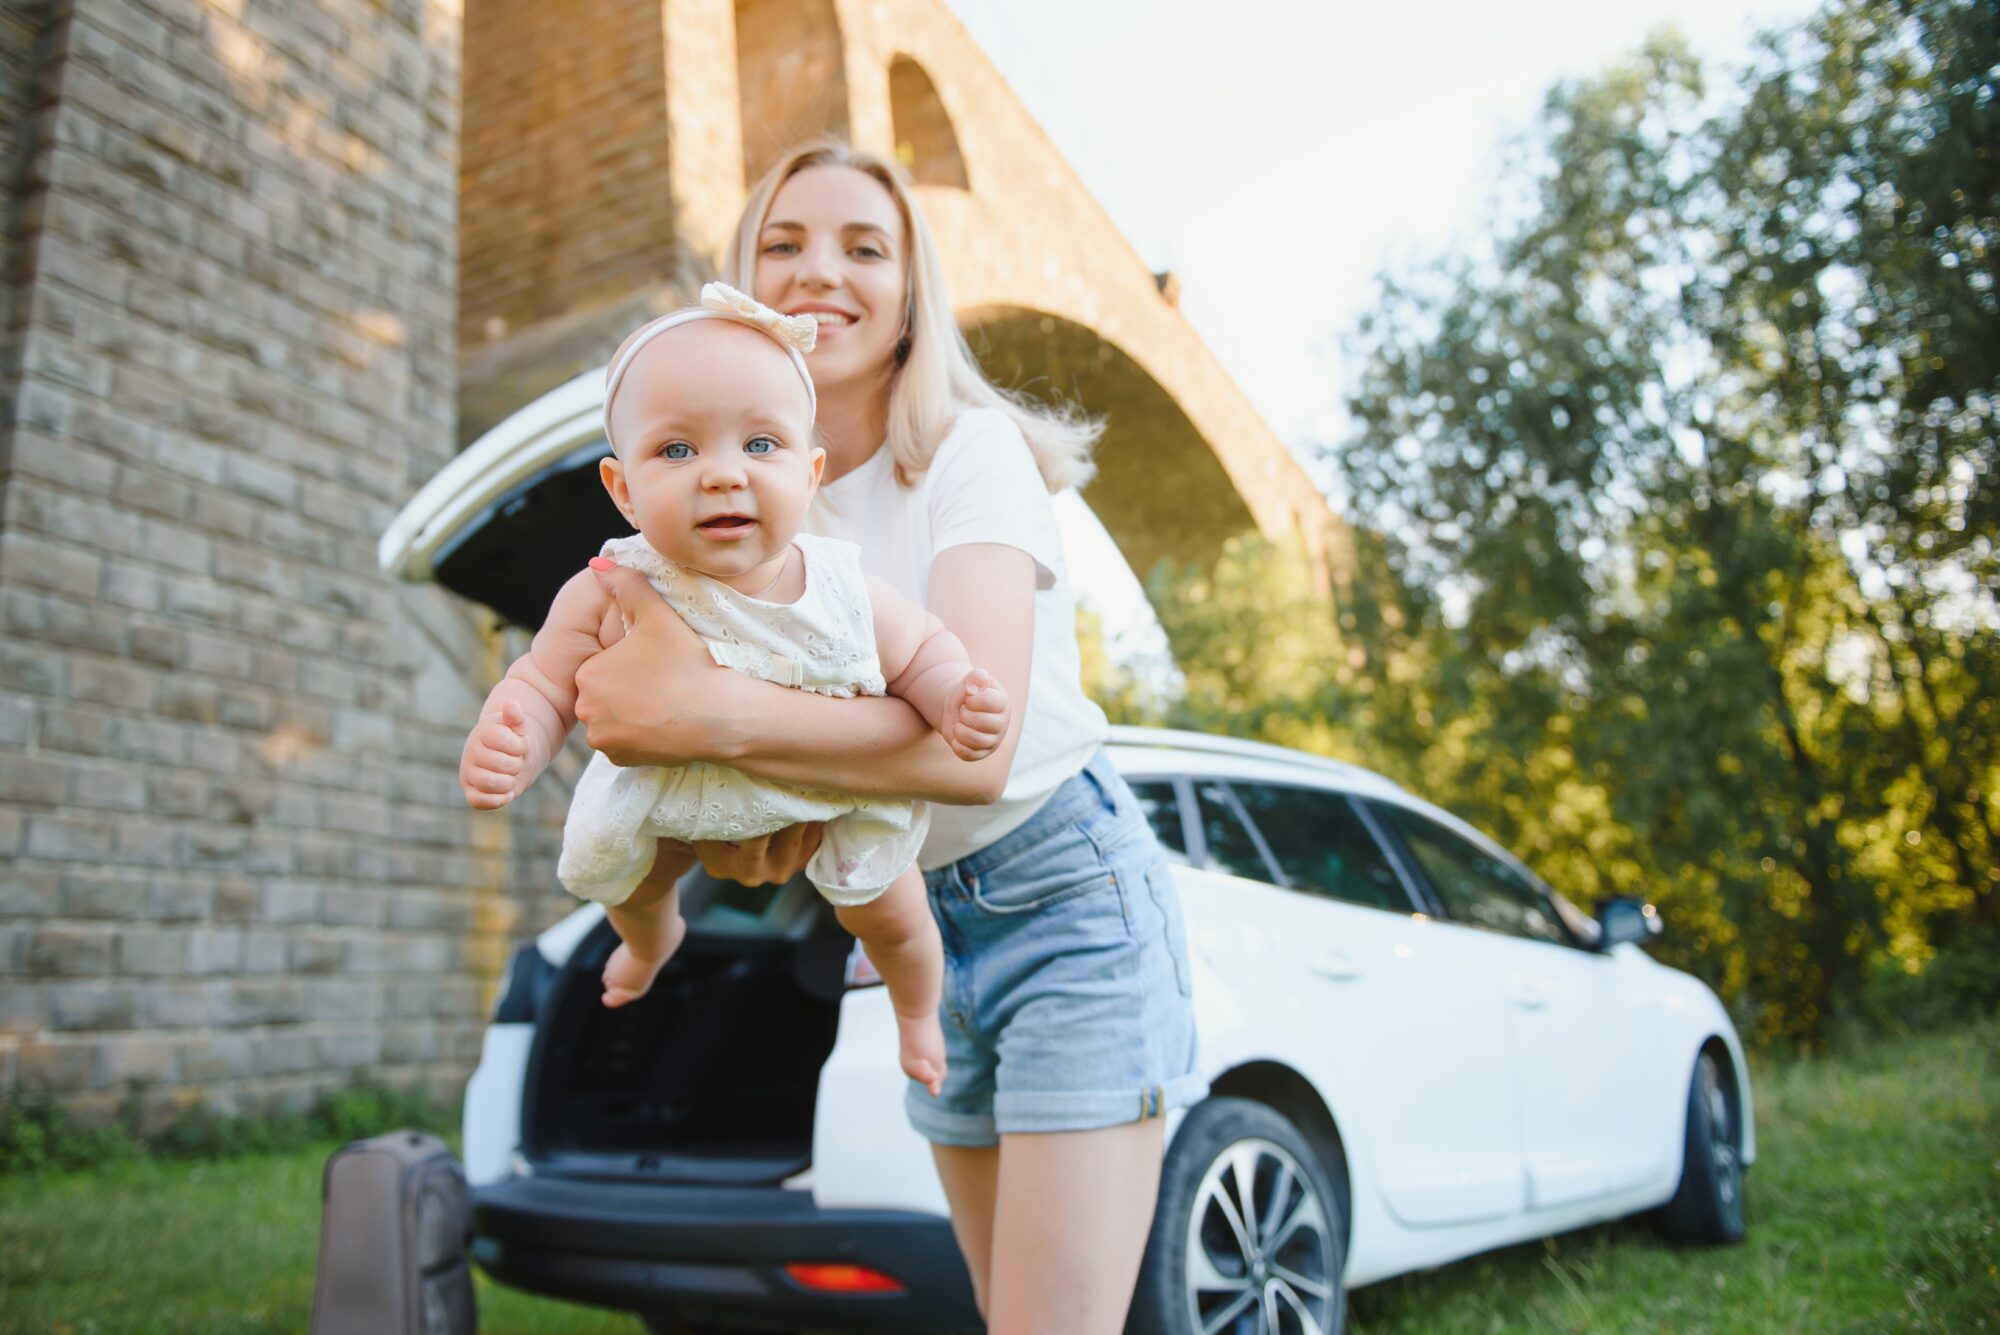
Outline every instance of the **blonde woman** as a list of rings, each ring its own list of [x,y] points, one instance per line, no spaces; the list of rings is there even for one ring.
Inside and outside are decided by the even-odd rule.
[[[820,338],[810,358],[827,467],[805,529],[861,544],[863,567],[937,615],[1019,706],[997,751],[974,764],[959,760],[917,713],[894,699],[825,700],[721,671],[643,581],[622,570],[601,574],[633,631],[580,670],[578,712],[592,745],[620,764],[723,763],[773,781],[933,802],[931,830],[919,859],[947,955],[944,1012],[949,1074],[939,1095],[911,1085],[907,1113],[931,1146],[981,1308],[994,1335],[1107,1335],[1123,1326],[1157,1194],[1165,1112],[1201,1097],[1180,912],[1150,827],[1102,752],[1106,719],[1079,689],[1074,603],[1049,495],[1087,479],[1094,426],[1007,397],[986,381],[957,330],[928,228],[899,169],[840,143],[822,140],[789,152],[751,193],[723,277],[779,311],[815,318]],[[816,828],[798,826],[724,853],[703,849],[710,870],[754,883],[793,876],[816,847]]]

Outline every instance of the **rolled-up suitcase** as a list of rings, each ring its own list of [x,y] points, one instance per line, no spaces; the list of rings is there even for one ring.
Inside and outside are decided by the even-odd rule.
[[[461,1166],[441,1139],[427,1134],[399,1131],[347,1144],[329,1157],[323,1177],[322,1226],[310,1335],[474,1335],[477,1323],[473,1281],[465,1253],[471,1227],[471,1199]]]

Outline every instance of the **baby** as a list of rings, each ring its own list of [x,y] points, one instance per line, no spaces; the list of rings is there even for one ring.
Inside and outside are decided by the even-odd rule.
[[[812,440],[817,398],[804,359],[817,329],[811,316],[784,317],[720,283],[710,283],[700,305],[654,320],[625,340],[608,373],[603,417],[613,454],[601,463],[602,482],[638,535],[607,542],[595,565],[622,564],[642,571],[723,665],[752,676],[829,695],[893,694],[910,703],[967,762],[992,754],[1006,733],[1010,704],[997,679],[970,664],[962,643],[935,617],[860,570],[856,546],[798,532],[825,464]],[[751,839],[802,821],[826,821],[824,837],[806,872],[883,977],[898,1020],[902,1070],[936,1094],[945,1071],[940,1005],[943,951],[915,859],[929,822],[923,806],[779,785],[716,765],[620,768],[595,754],[573,794],[557,872],[570,892],[602,903],[622,942],[603,970],[603,1004],[616,1008],[643,996],[685,935],[675,884],[693,865],[692,841]],[[468,802],[481,810],[505,806],[546,767],[575,723],[576,673],[584,661],[625,634],[615,603],[586,570],[563,585],[530,649],[491,692],[464,749],[459,776]]]

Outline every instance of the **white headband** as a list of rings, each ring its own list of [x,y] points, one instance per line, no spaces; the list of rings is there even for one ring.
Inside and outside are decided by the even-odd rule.
[[[603,407],[604,428],[607,440],[616,445],[611,436],[612,403],[624,375],[640,351],[655,338],[673,327],[703,319],[724,319],[757,329],[776,341],[789,356],[807,391],[809,407],[808,425],[816,418],[816,391],[802,354],[814,349],[818,325],[811,315],[785,316],[722,282],[710,282],[701,290],[700,305],[674,311],[642,327],[608,371]]]

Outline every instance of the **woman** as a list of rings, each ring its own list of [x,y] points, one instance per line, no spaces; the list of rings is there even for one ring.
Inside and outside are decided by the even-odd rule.
[[[1107,724],[1079,687],[1073,606],[1049,493],[1084,480],[1095,429],[1003,396],[985,380],[956,329],[928,229],[898,169],[837,142],[814,142],[789,153],[751,193],[723,277],[786,314],[811,313],[821,325],[811,358],[827,467],[806,528],[861,543],[864,566],[937,614],[1021,707],[994,756],[961,762],[913,710],[893,699],[829,701],[720,670],[644,582],[622,570],[601,574],[633,631],[580,671],[578,713],[592,745],[620,764],[725,763],[774,781],[933,801],[932,829],[920,861],[946,946],[947,1079],[939,1096],[912,1086],[906,1108],[930,1142],[982,1312],[995,1335],[1117,1332],[1125,1318],[1157,1194],[1165,1112],[1201,1097],[1179,910],[1148,824],[1101,752]],[[812,853],[817,831],[799,826],[738,850],[722,872],[750,882],[789,878]]]

